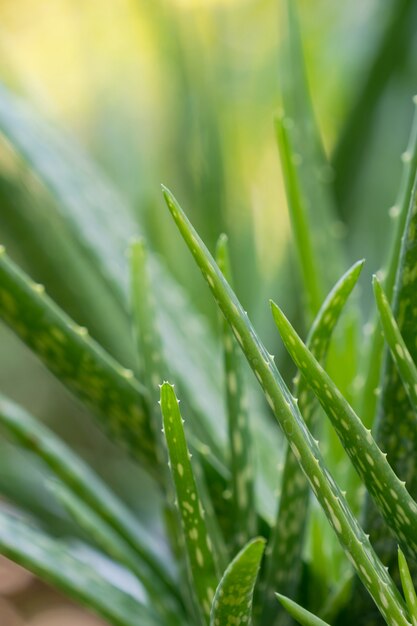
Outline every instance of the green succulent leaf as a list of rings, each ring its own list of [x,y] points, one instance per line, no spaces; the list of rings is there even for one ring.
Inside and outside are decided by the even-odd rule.
[[[107,525],[115,531],[125,544],[125,548],[138,557],[143,563],[143,567],[148,571],[147,575],[154,587],[175,596],[176,590],[170,574],[167,559],[160,556],[155,541],[149,533],[133,516],[124,505],[86,464],[46,427],[36,420],[23,409],[3,396],[0,396],[0,424],[18,445],[34,454],[46,464],[55,476],[61,480],[80,503],[84,503],[87,508]]]
[[[143,240],[137,240],[132,242],[130,249],[132,307],[136,333],[139,345],[139,353],[142,357],[143,367],[143,377],[148,391],[149,407],[155,439],[159,443],[157,447],[160,471],[164,477],[163,484],[165,495],[165,520],[172,547],[179,560],[183,560],[183,547],[178,545],[178,537],[181,533],[179,515],[174,503],[175,499],[175,494],[168,465],[168,454],[165,438],[162,433],[162,419],[158,400],[160,392],[160,382],[166,379],[170,374],[163,352],[161,339],[154,308],[153,297],[153,291],[149,273],[149,257]],[[206,486],[204,473],[200,465],[195,468],[195,474],[201,499],[203,500],[206,517],[206,523],[209,528],[214,548],[222,564],[228,562],[227,551],[220,531]],[[215,467],[215,460],[210,457],[207,462]],[[196,453],[195,462],[196,467],[199,457]]]
[[[242,373],[241,352],[234,336],[224,318],[222,324],[222,331],[225,371],[226,390],[232,481],[232,494],[234,509],[234,519],[235,543],[239,548],[255,535],[257,525],[253,479],[254,475],[252,445],[247,404],[247,397]],[[231,285],[231,269],[227,242],[227,238],[224,234],[219,240],[217,246],[217,262],[222,272]]]
[[[403,626],[407,624],[403,602],[391,578],[374,552],[369,540],[353,515],[342,493],[334,481],[323,460],[318,445],[307,428],[300,414],[296,401],[289,391],[275,365],[273,358],[262,345],[244,310],[213,259],[172,194],[164,187],[164,195],[170,212],[204,277],[207,281],[221,310],[231,326],[235,336],[263,390],[295,456],[297,457],[324,512],[363,583],[373,598],[380,611],[385,618],[391,617]]]
[[[288,613],[302,626],[329,626],[328,624],[318,617],[305,609],[295,602],[289,598],[276,592],[276,597]]]
[[[120,442],[129,449],[130,453],[152,470],[155,466],[155,447],[143,403],[146,392],[143,386],[135,379],[132,371],[124,368],[102,349],[89,335],[87,329],[79,326],[64,313],[46,294],[43,286],[35,283],[10,260],[3,249],[0,255],[0,316],[11,328],[34,352],[55,376],[97,415],[112,439]]]
[[[247,544],[239,553],[227,568],[217,588],[212,605],[210,620],[210,626],[224,626],[245,624],[251,626],[252,622],[252,612],[253,594],[265,546],[265,539],[257,538]]]
[[[392,312],[386,295],[377,277],[374,276],[373,283],[375,296],[384,333],[385,338],[389,347],[391,354],[403,382],[407,394],[417,416],[417,368],[405,343],[402,337]]]
[[[296,591],[301,573],[302,555],[309,497],[310,492],[308,483],[295,456],[288,446],[285,461],[277,518],[270,537],[266,558],[265,593],[262,623],[270,621],[278,613],[274,590],[278,588],[287,596],[293,597]],[[340,279],[328,295],[315,319],[306,343],[316,358],[321,362],[325,360],[333,330],[360,275],[364,261],[359,261],[352,266]],[[298,375],[294,387],[294,396],[298,398],[299,409],[308,428],[314,432],[318,406],[316,397],[309,389],[304,377]]]
[[[89,566],[71,554],[69,547],[64,543],[50,538],[41,531],[20,518],[4,511],[0,511],[0,553],[24,567],[77,602],[87,607],[116,626],[137,626],[138,622],[144,626],[159,626],[162,620],[149,608],[141,604],[133,597],[113,586]]]
[[[414,585],[407,562],[403,553],[399,547],[398,552],[398,556],[399,568],[402,586],[412,624],[413,626],[417,626],[417,596]]]
[[[407,491],[403,482],[398,478],[372,436],[371,431],[367,429],[325,371],[299,337],[277,305],[272,302],[272,313],[283,342],[294,361],[318,399],[333,425],[348,455],[388,525],[396,535],[401,545],[413,556],[417,556],[417,541],[416,537],[417,521],[417,505]]]
[[[86,505],[64,485],[56,481],[50,481],[47,485],[60,503],[77,525],[84,531],[87,538],[95,543],[106,554],[128,568],[135,575],[145,588],[156,612],[171,623],[180,626],[181,622],[181,610],[177,604],[175,613],[173,609],[173,600],[171,595],[161,592],[160,583],[155,587],[153,578],[137,557],[120,537],[108,524]]]
[[[312,318],[318,312],[323,298],[323,287],[321,277],[317,267],[311,239],[311,229],[308,224],[306,212],[303,203],[303,197],[297,172],[297,157],[302,158],[292,150],[289,134],[294,124],[293,120],[282,115],[276,118],[275,127],[287,197],[295,240],[303,278],[304,288],[307,295],[308,309]]]
[[[386,451],[391,465],[398,476],[407,483],[408,492],[417,500],[417,442],[416,415],[405,389],[396,364],[387,352],[378,388],[379,398],[378,410],[374,430],[376,439],[380,447]],[[406,154],[405,161],[409,162],[410,174],[408,185],[405,224],[398,249],[396,263],[397,268],[392,300],[387,283],[383,283],[400,333],[414,363],[417,363],[417,345],[415,340],[417,324],[417,205],[416,201],[417,135],[417,111],[416,109],[412,137],[414,142]],[[377,552],[382,560],[398,579],[397,542],[391,533],[389,527],[371,501],[366,501],[364,523]],[[366,601],[356,589],[354,608],[360,614],[370,609],[366,605]],[[417,580],[417,570],[412,558],[409,562],[414,580]],[[357,619],[354,614],[351,619]],[[405,548],[404,553],[409,554]]]
[[[33,194],[26,196],[27,206],[24,217],[30,230],[33,220],[40,216],[40,207],[44,207],[45,189],[49,205],[48,214],[42,216],[47,224],[52,218],[66,237],[77,245],[107,288],[107,295],[119,309],[119,318],[125,321],[122,331],[126,340],[129,336],[127,319],[129,286],[129,274],[125,252],[132,237],[138,234],[138,226],[134,218],[134,214],[111,184],[71,137],[49,124],[38,114],[2,85],[0,89],[0,133],[6,138],[8,147],[16,154],[37,183],[36,190],[42,189],[41,202],[30,201]],[[189,404],[198,418],[190,424],[198,444],[209,450],[206,459],[213,467],[213,472],[223,480],[227,475],[224,454],[227,433],[225,414],[222,398],[219,362],[207,323],[203,324],[185,293],[151,250],[149,256],[150,278],[158,305],[156,312],[167,362],[175,365],[175,374],[184,389]],[[257,500],[257,507],[263,517],[270,518],[274,487],[263,465],[257,466],[261,488],[269,497]],[[279,439],[269,432],[268,437],[262,436],[263,427],[252,433],[265,457],[275,458]],[[136,432],[123,433],[122,438],[130,440],[132,451],[142,460]],[[261,415],[265,429],[269,427],[267,417]],[[39,245],[48,248],[47,237]],[[84,292],[95,298],[95,294],[87,288]],[[118,324],[116,341],[121,330]],[[132,418],[131,423],[136,424],[137,418]]]
[[[391,303],[393,297],[395,283],[402,256],[402,241],[413,200],[415,183],[417,172],[417,109],[415,109],[412,127],[407,148],[402,157],[403,169],[397,200],[394,206],[392,207],[395,221],[395,232],[392,246],[387,264],[386,275],[383,282],[387,300]],[[365,424],[369,426],[373,424],[375,417],[378,398],[379,383],[382,371],[384,339],[381,333],[376,328],[369,351],[368,362],[366,370],[366,380],[363,391],[361,409],[360,413]]]
[[[184,532],[184,541],[188,557],[191,575],[196,596],[200,608],[202,623],[208,623],[211,604],[219,577],[216,557],[213,552],[213,543],[209,534],[204,515],[204,510],[191,463],[178,402],[173,387],[168,383],[163,383],[161,390],[161,407],[164,431],[168,449],[171,470]]]

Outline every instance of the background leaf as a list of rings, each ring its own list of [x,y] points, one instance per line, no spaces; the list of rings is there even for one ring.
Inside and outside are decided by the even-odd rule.
[[[254,589],[260,566],[265,544],[265,539],[257,538],[248,543],[239,553],[225,571],[214,596],[210,619],[210,626],[227,626],[235,620],[240,623],[252,624],[252,606]]]

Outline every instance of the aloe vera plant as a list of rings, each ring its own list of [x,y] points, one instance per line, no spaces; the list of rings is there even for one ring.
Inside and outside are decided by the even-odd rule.
[[[333,161],[327,157],[313,106],[295,1],[283,0],[284,41],[280,61],[280,106],[275,128],[299,276],[291,272],[284,290],[270,288],[272,316],[259,286],[246,284],[253,273],[233,238],[240,225],[223,212],[228,189],[220,128],[216,127],[213,107],[205,100],[211,134],[208,144],[217,186],[197,177],[190,184],[194,204],[200,201],[204,216],[186,199],[187,215],[171,191],[163,185],[164,207],[155,188],[152,217],[166,233],[159,248],[142,215],[137,221],[135,213],[82,149],[2,86],[0,90],[0,132],[6,155],[0,163],[0,222],[10,240],[25,232],[31,243],[18,252],[0,245],[0,319],[77,402],[69,406],[85,420],[90,413],[114,445],[108,453],[124,460],[122,482],[134,492],[128,505],[115,482],[108,486],[103,468],[93,467],[43,420],[39,405],[27,410],[14,398],[0,395],[0,431],[24,459],[25,492],[18,494],[21,478],[0,459],[0,552],[114,626],[278,626],[417,625],[417,340],[417,113],[403,158],[398,198],[390,217],[395,220],[389,255],[376,259],[383,269],[373,278],[374,299],[364,260],[349,266],[348,258],[360,257],[349,232],[342,238],[340,216],[351,226],[346,209],[360,186],[358,146],[389,82],[378,74],[387,57],[387,42],[392,39],[393,74],[412,42],[406,23],[416,11],[408,0],[389,10],[365,82],[338,141]],[[169,262],[194,263],[208,285],[200,303],[192,302],[201,277],[193,267],[187,275],[194,285],[180,286],[181,271],[165,265],[164,253]],[[36,467],[47,488],[36,512],[29,494],[31,467]],[[179,192],[188,177],[181,166],[193,163],[193,140],[182,134]],[[41,284],[37,278],[52,259],[54,282]],[[185,54],[179,38],[171,52],[177,63]],[[180,84],[186,88],[189,70],[184,66]],[[69,266],[73,270],[71,286],[65,278]],[[257,323],[269,317],[269,329]],[[164,248],[175,241],[175,253]],[[361,325],[366,314],[373,324]],[[209,251],[218,236],[216,253]]]

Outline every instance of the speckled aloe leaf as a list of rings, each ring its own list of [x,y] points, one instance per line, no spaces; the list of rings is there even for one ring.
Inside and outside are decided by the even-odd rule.
[[[71,491],[81,501],[116,532],[125,544],[127,550],[132,551],[143,563],[156,588],[175,597],[176,591],[170,572],[170,564],[166,555],[161,554],[155,541],[149,533],[133,516],[126,507],[107,487],[100,479],[83,461],[46,427],[36,420],[23,409],[3,396],[0,396],[0,424],[18,445],[35,454],[49,467],[53,474],[61,480]]]
[[[200,611],[201,623],[208,623],[210,614],[210,608],[219,577],[217,560],[213,550],[213,544],[204,517],[204,511],[191,462],[178,401],[173,388],[169,383],[163,383],[161,390],[161,407],[164,431],[167,444],[170,462],[170,467],[176,492],[178,508],[182,521],[185,545],[196,598]]]
[[[380,399],[375,428],[375,437],[381,448],[386,450],[391,465],[399,477],[406,482],[409,492],[417,500],[417,433],[414,410],[411,405],[396,365],[391,357],[387,354],[381,376],[379,388]],[[398,269],[396,274],[394,294],[391,306],[399,330],[413,361],[417,363],[417,347],[416,338],[417,316],[417,228],[416,177],[412,180],[407,213],[400,251],[398,257]],[[397,543],[390,533],[388,527],[371,501],[368,500],[365,513],[365,526],[378,553],[383,561],[395,572],[397,568]],[[358,611],[366,610],[360,596],[356,594],[355,601]],[[417,581],[417,568],[411,558],[409,562],[414,581]],[[413,164],[416,154],[411,151]],[[417,125],[417,114],[415,124]]]
[[[371,433],[364,425],[330,378],[299,337],[277,305],[272,302],[272,313],[282,339],[291,356],[331,421],[351,461],[367,488],[382,515],[404,549],[415,558],[417,554],[417,505],[410,495],[389,464],[385,454],[380,450]]]
[[[295,602],[289,598],[276,592],[276,597],[287,612],[302,626],[329,626],[328,624],[318,617],[305,609]]]
[[[163,486],[166,500],[165,515],[166,524],[172,547],[179,559],[183,561],[182,546],[177,545],[180,530],[178,512],[174,504],[175,496],[170,472],[168,468],[168,454],[165,438],[162,433],[162,419],[159,405],[160,389],[160,383],[171,375],[164,356],[153,301],[153,286],[150,281],[149,269],[148,264],[149,260],[148,253],[143,240],[135,240],[130,247],[131,277],[131,296],[135,331],[139,345],[139,352],[142,360],[143,378],[148,391],[149,411],[157,447],[160,472],[163,477]],[[208,492],[205,486],[205,477],[200,464],[196,472],[196,479],[206,513],[206,523],[210,529],[211,536],[217,553],[224,564],[228,562],[227,552],[218,526]],[[195,466],[198,460],[197,454],[195,460]],[[215,466],[211,458],[210,463]]]
[[[375,602],[382,615],[396,620],[399,626],[408,625],[404,611],[404,604],[392,580],[375,553],[367,537],[353,515],[344,497],[327,468],[321,455],[318,445],[307,428],[300,413],[295,398],[291,395],[275,365],[273,358],[261,343],[247,315],[217,266],[214,260],[171,193],[164,187],[164,194],[168,207],[175,222],[203,275],[211,289],[218,305],[231,326],[233,332],[265,394],[277,419],[317,498],[328,520],[361,580]]]
[[[128,308],[129,276],[126,252],[130,239],[139,232],[133,214],[119,194],[72,138],[55,128],[2,85],[0,89],[0,133],[6,138],[8,145],[25,163],[39,186],[46,190],[53,207],[53,213],[66,235],[77,242],[107,286],[110,294],[126,314]],[[206,459],[215,459],[213,472],[218,473],[224,466],[224,452],[226,439],[226,423],[223,405],[219,362],[208,325],[203,323],[184,292],[154,254],[150,253],[149,263],[152,283],[155,288],[155,298],[158,303],[157,314],[167,361],[175,365],[175,373],[187,394],[187,400],[198,417],[192,424],[194,434],[210,452]],[[273,486],[263,466],[259,465],[259,484],[270,497],[256,501],[259,511],[265,518],[271,515],[267,502],[272,500]],[[253,434],[266,458],[275,458],[279,440],[270,433],[268,437],[261,437],[261,428]],[[40,205],[30,204],[30,195],[27,208],[28,219],[35,219]]]
[[[285,619],[275,599],[275,590],[280,589],[285,596],[294,597],[300,580],[302,561],[302,555],[309,497],[309,485],[296,459],[289,446],[286,455],[276,522],[271,534],[266,553],[264,588],[264,606],[262,616],[262,623],[270,623],[274,617],[282,623]],[[306,343],[314,355],[321,363],[325,360],[333,330],[360,275],[364,261],[359,261],[352,266],[340,279],[328,295],[315,319]],[[294,395],[298,400],[299,410],[310,430],[314,432],[318,406],[315,396],[309,389],[304,377],[297,375],[294,387]]]
[[[266,541],[262,538],[256,538],[249,542],[238,554],[227,568],[217,588],[213,601],[210,618],[210,626],[228,626],[233,623],[237,626],[252,626],[252,613],[253,595]]]
[[[387,299],[391,303],[393,296],[395,283],[401,260],[402,240],[409,214],[412,209],[417,168],[417,110],[415,108],[413,122],[407,148],[402,156],[403,168],[401,180],[396,203],[390,210],[395,222],[394,238],[387,263],[383,284]],[[374,421],[378,398],[378,393],[383,359],[384,337],[379,331],[378,319],[375,325],[378,329],[374,333],[369,351],[368,362],[366,370],[366,379],[363,391],[360,413],[365,424],[371,426]],[[417,104],[416,97],[413,102]]]
[[[241,361],[242,357],[240,349],[232,332],[226,321],[222,318],[222,331],[228,423],[230,457],[232,480],[232,490],[235,542],[236,547],[241,548],[251,537],[255,536],[257,524],[253,480],[254,475],[252,441],[249,425],[248,402],[243,377]],[[217,249],[217,262],[228,282],[232,285],[232,275],[226,235],[222,235],[218,240]]]
[[[37,528],[20,518],[4,511],[0,511],[0,553],[21,565],[77,602],[92,610],[115,626],[135,626],[139,623],[144,626],[157,626],[163,623],[153,610],[139,603],[136,599],[113,586],[103,578],[93,569],[71,554],[69,548],[65,543],[52,539]]]
[[[375,275],[373,279],[374,291],[385,339],[390,349],[392,359],[394,360],[403,383],[404,387],[417,418],[417,368],[405,343],[402,337],[392,312],[386,295],[377,277]]]
[[[156,587],[154,576],[149,571],[114,530],[100,517],[86,505],[69,489],[65,485],[54,480],[48,482],[48,486],[56,498],[74,521],[84,532],[88,540],[96,545],[113,559],[125,566],[136,576],[146,590],[155,612],[159,614],[164,620],[168,620],[170,624],[181,626],[184,616],[179,605],[175,603],[175,599],[169,594],[161,590],[161,584],[157,582]]]
[[[399,547],[398,554],[399,568],[403,592],[407,605],[412,624],[412,626],[417,626],[417,596],[407,562],[403,553]]]
[[[13,263],[2,248],[0,252],[0,316],[12,329],[34,352],[55,376],[98,416],[112,439],[120,442],[129,449],[130,453],[151,470],[155,468],[155,447],[143,403],[145,389],[134,377],[133,372],[122,367],[90,337],[87,330],[77,325],[46,295],[44,287],[35,283]]]

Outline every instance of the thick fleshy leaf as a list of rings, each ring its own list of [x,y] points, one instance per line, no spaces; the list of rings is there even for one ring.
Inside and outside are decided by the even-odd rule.
[[[7,140],[8,147],[17,154],[39,186],[48,192],[48,200],[52,202],[52,215],[67,237],[72,239],[91,261],[92,266],[108,287],[109,295],[125,313],[128,309],[129,274],[125,252],[132,237],[138,234],[138,227],[131,212],[119,194],[100,172],[75,141],[49,124],[2,85],[0,89],[0,132]],[[184,292],[162,265],[158,257],[150,252],[149,259],[151,282],[155,289],[155,299],[158,303],[157,315],[166,357],[187,395],[187,401],[198,417],[191,425],[194,435],[209,453],[206,457],[208,464],[214,458],[213,469],[214,474],[222,473],[222,481],[226,475],[224,453],[226,438],[226,423],[222,398],[219,361],[208,325],[204,324]],[[260,415],[264,427],[256,430],[253,435],[263,456],[275,460],[279,441],[270,428],[266,416]],[[271,496],[257,500],[257,505],[263,517],[270,518],[272,496],[274,485],[263,465],[259,464],[257,469],[262,490]],[[32,220],[39,215],[39,208],[45,203],[31,204],[28,196],[27,213]],[[124,438],[133,440],[127,432]],[[47,247],[48,239],[41,243]],[[263,435],[267,428],[268,436]]]
[[[415,413],[406,392],[395,362],[387,354],[378,389],[380,399],[375,428],[375,437],[380,447],[386,451],[390,462],[397,475],[406,482],[408,490],[414,499],[417,500],[417,434]],[[394,294],[391,305],[398,328],[413,361],[417,363],[417,345],[415,340],[417,324],[417,274],[415,270],[417,263],[417,228],[416,179],[417,150],[408,152],[412,159],[410,163],[414,170],[414,177],[411,181],[405,226],[398,255]],[[378,554],[398,579],[397,542],[392,536],[387,525],[372,502],[367,502],[364,523]],[[367,610],[366,598],[362,597],[359,591],[355,589],[355,602],[352,607],[360,614]],[[417,582],[417,568],[412,560],[408,559],[414,581]],[[417,112],[416,110],[413,134],[417,138]],[[355,620],[357,615],[352,615],[351,619]]]
[[[325,514],[363,583],[373,598],[382,616],[393,618],[402,626],[407,624],[404,612],[404,604],[391,578],[374,552],[369,540],[353,515],[344,497],[327,468],[321,455],[318,445],[307,428],[299,412],[297,403],[289,391],[275,365],[273,358],[261,343],[247,315],[217,266],[214,260],[171,193],[164,187],[164,194],[168,207],[175,222],[203,275],[211,289],[218,305],[231,326],[235,336],[264,392],[267,399],[289,443],[294,454],[298,459]],[[380,593],[383,584],[384,594]]]
[[[384,333],[385,338],[390,349],[391,355],[397,367],[399,373],[410,401],[414,409],[417,418],[417,367],[414,362],[401,334],[392,312],[387,298],[381,285],[375,275],[373,281],[375,296]]]
[[[277,518],[269,540],[266,558],[264,588],[264,604],[261,623],[269,623],[275,616],[282,621],[283,617],[276,602],[275,590],[280,589],[285,596],[294,597],[301,576],[302,555],[309,497],[309,486],[296,458],[289,447],[286,454]],[[326,298],[315,320],[307,340],[307,344],[317,359],[321,362],[325,360],[333,330],[358,279],[364,262],[357,262],[343,275]],[[298,375],[294,387],[294,396],[298,398],[299,410],[310,430],[314,432],[318,405],[317,399],[309,389],[304,377]]]
[[[399,548],[398,553],[399,568],[404,597],[405,597],[411,620],[413,626],[417,626],[417,596],[408,566],[403,552]]]
[[[0,511],[0,553],[21,565],[77,602],[87,607],[116,626],[137,626],[138,622],[144,626],[161,626],[161,618],[156,616],[152,609],[144,606],[131,596],[114,587],[90,567],[72,555],[68,547],[64,543],[52,539],[36,528],[19,518],[4,511]]]
[[[175,491],[172,484],[171,474],[168,468],[168,454],[165,438],[162,433],[162,419],[159,405],[160,383],[170,376],[170,369],[166,362],[154,308],[153,286],[150,281],[148,252],[143,241],[132,241],[130,249],[132,306],[134,321],[134,329],[139,345],[139,352],[142,362],[143,376],[148,392],[150,418],[157,446],[160,473],[163,477],[163,487],[165,495],[165,520],[169,538],[174,552],[181,564],[184,557],[182,547],[178,545],[178,538],[181,533],[179,516],[175,504]],[[221,535],[207,489],[205,487],[205,476],[200,466],[196,474],[196,478],[206,514],[206,520],[216,552],[225,564],[228,562],[227,552]],[[215,461],[211,456],[207,462],[216,468]],[[196,453],[195,465],[199,459]]]
[[[347,453],[388,525],[396,535],[400,543],[413,557],[417,557],[417,505],[407,491],[403,482],[399,480],[372,436],[371,431],[366,428],[331,379],[304,344],[277,305],[272,302],[272,313],[282,339],[291,356],[331,421]]]
[[[292,226],[299,258],[304,285],[304,290],[307,295],[307,307],[312,318],[318,312],[323,298],[323,286],[318,270],[311,240],[311,230],[308,224],[306,212],[303,204],[304,200],[297,172],[297,155],[300,160],[302,158],[292,151],[289,135],[294,124],[293,120],[282,115],[276,119],[276,132],[287,197],[292,222]]]
[[[315,615],[311,613],[287,597],[277,593],[276,597],[289,614],[302,626],[330,626],[321,619]]]
[[[161,407],[164,430],[169,455],[171,471],[176,492],[178,506],[184,530],[184,539],[196,597],[200,610],[202,623],[208,623],[210,614],[210,608],[219,577],[216,557],[213,551],[213,544],[204,517],[204,510],[198,489],[191,462],[178,402],[173,387],[168,383],[164,383],[161,388]]]
[[[38,356],[51,372],[97,415],[112,439],[119,441],[138,459],[151,469],[155,468],[155,451],[152,435],[143,404],[145,389],[135,378],[132,371],[124,368],[102,349],[88,334],[88,330],[77,325],[46,295],[44,287],[35,283],[12,262],[2,249],[0,256],[0,316]]]
[[[126,567],[133,572],[146,590],[155,611],[170,623],[181,626],[181,610],[179,606],[174,604],[173,598],[167,593],[161,592],[160,585],[154,586],[154,577],[149,575],[149,571],[120,537],[109,525],[86,505],[64,485],[56,481],[50,481],[47,485],[60,503],[74,521],[84,532],[88,540],[96,545],[108,555]]]
[[[0,395],[0,426],[22,447],[33,453],[45,463],[50,469],[71,491],[79,500],[83,502],[114,530],[132,552],[147,564],[146,569],[150,569],[151,584],[175,596],[176,592],[169,570],[169,565],[166,555],[160,555],[155,541],[149,533],[133,516],[124,505],[86,464],[46,427],[17,405]]]
[[[402,241],[409,213],[413,200],[415,183],[417,171],[417,108],[416,108],[407,148],[402,156],[403,170],[396,203],[391,210],[395,220],[395,230],[392,247],[387,261],[386,274],[383,283],[387,299],[391,303],[393,296],[395,283],[402,256]],[[380,332],[376,330],[373,335],[368,357],[368,363],[366,369],[366,379],[362,395],[362,400],[360,412],[363,422],[370,427],[374,422],[377,404],[380,379],[382,371],[384,340]],[[417,105],[416,98],[414,101]]]
[[[265,539],[257,538],[248,543],[239,553],[225,571],[216,591],[213,601],[210,619],[210,626],[224,626],[244,624],[251,626],[252,622],[252,614],[253,594],[265,546]]]
[[[226,321],[222,318],[222,328],[225,374],[230,456],[232,480],[232,495],[234,510],[234,521],[235,544],[239,549],[252,537],[256,534],[256,514],[253,478],[254,476],[252,442],[247,404],[247,397],[242,374],[241,351]],[[227,243],[227,237],[223,235],[219,240],[217,246],[217,262],[227,281],[231,284],[231,269]]]

